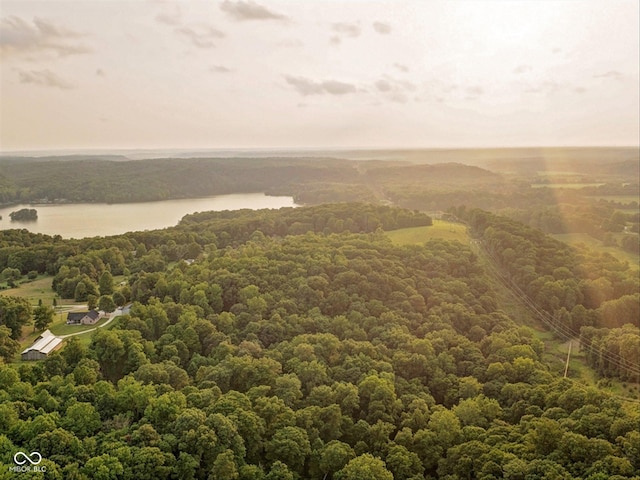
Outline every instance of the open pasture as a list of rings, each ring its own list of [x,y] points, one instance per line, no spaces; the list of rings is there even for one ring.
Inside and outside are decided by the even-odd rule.
[[[37,305],[40,299],[44,305],[52,305],[53,299],[56,295],[51,287],[54,276],[42,275],[37,278],[37,279],[30,281],[19,282],[15,288],[8,288],[0,291],[0,296],[15,296],[28,298],[32,305]],[[63,302],[66,303],[74,303],[72,299],[68,299]]]
[[[441,239],[451,241],[457,241],[463,244],[468,245],[470,241],[466,226],[462,224],[443,220],[433,219],[433,226],[415,227],[400,229],[387,232],[388,235],[394,243],[401,245],[414,244],[421,244],[433,239]]]
[[[640,259],[640,256],[623,250],[619,247],[603,245],[601,241],[585,233],[570,233],[568,234],[551,234],[552,237],[570,245],[577,245],[582,244],[591,249],[601,252],[609,253],[614,257],[621,261],[627,261],[633,267],[638,267]]]
[[[562,188],[575,189],[579,189],[585,187],[595,187],[600,186],[605,184],[602,183],[535,183],[531,184],[531,188],[552,188],[557,189]]]

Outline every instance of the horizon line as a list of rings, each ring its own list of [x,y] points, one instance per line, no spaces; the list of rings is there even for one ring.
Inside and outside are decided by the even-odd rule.
[[[605,148],[640,149],[640,145],[616,144],[601,144],[597,145],[532,145],[510,146],[437,146],[394,147],[390,146],[337,146],[321,147],[317,146],[303,147],[175,147],[87,147],[18,149],[4,150],[0,147],[0,156],[15,154],[57,153],[92,152],[139,152],[154,151],[173,152],[180,151],[184,152],[233,151],[277,151],[287,151],[291,152],[302,151],[423,151],[462,150],[508,150],[531,149],[601,149]]]

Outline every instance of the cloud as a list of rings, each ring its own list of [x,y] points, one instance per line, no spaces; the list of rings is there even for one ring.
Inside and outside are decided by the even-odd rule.
[[[360,28],[357,24],[341,23],[334,23],[332,26],[332,31],[339,35],[354,38],[359,36],[361,32]]]
[[[398,70],[404,73],[408,73],[409,72],[409,68],[406,66],[402,64],[398,63],[394,63],[393,66]]]
[[[386,34],[390,34],[392,29],[390,25],[386,23],[378,22],[377,21],[373,23],[373,27],[374,29],[377,33],[385,35]]]
[[[164,12],[159,14],[155,17],[156,21],[162,24],[170,26],[178,26],[181,21],[181,13],[179,9],[177,9],[172,13]]]
[[[194,46],[201,48],[211,48],[215,47],[214,40],[226,37],[224,33],[210,26],[192,27],[188,27],[183,27],[175,28],[175,32],[188,38]]]
[[[621,78],[624,77],[623,73],[622,73],[618,71],[612,70],[602,74],[593,75],[593,78],[609,78],[617,80],[623,79]]]
[[[390,95],[389,94],[389,98],[392,102],[399,103],[407,103],[408,99],[408,97],[404,94],[399,92],[395,92]]]
[[[361,29],[359,25],[351,23],[333,23],[331,29],[336,34],[330,37],[330,44],[337,45],[341,44],[343,38],[357,38],[361,33]]]
[[[356,92],[356,87],[352,84],[342,82],[338,81],[330,80],[328,81],[323,81],[321,84],[325,92],[332,95],[342,95]]]
[[[210,67],[209,71],[215,73],[228,73],[232,72],[232,70],[222,65],[214,65]]]
[[[289,48],[299,48],[304,46],[304,41],[303,43],[300,39],[290,38],[288,39],[283,39],[276,44],[280,47]]]
[[[465,89],[466,97],[467,99],[472,100],[476,99],[485,94],[484,89],[480,86],[470,86]]]
[[[220,9],[232,18],[237,21],[266,20],[286,20],[288,17],[284,15],[274,12],[263,6],[258,4],[251,0],[243,1],[244,0],[235,1],[225,0],[220,5]]]
[[[356,86],[352,84],[334,80],[327,80],[318,82],[304,77],[301,77],[286,75],[285,79],[288,84],[294,87],[297,92],[304,96],[315,95],[322,95],[326,94],[333,95],[343,95],[357,92]]]
[[[387,99],[397,103],[406,103],[409,99],[408,93],[416,91],[416,86],[410,82],[402,80],[397,80],[389,76],[385,76],[374,83],[375,90]]]
[[[34,70],[28,71],[22,70],[18,70],[19,79],[20,83],[27,84],[32,84],[45,87],[51,87],[66,90],[72,89],[75,87],[49,70],[40,70],[38,71]]]
[[[375,85],[379,92],[386,92],[391,91],[392,87],[390,83],[386,80],[382,79],[375,82]]]
[[[522,74],[528,72],[532,70],[532,67],[528,65],[520,65],[515,68],[514,67],[513,73],[518,74]]]
[[[525,93],[537,93],[547,95],[553,94],[565,89],[568,88],[567,85],[563,85],[555,81],[545,81],[529,87],[525,89]]]
[[[77,40],[85,35],[37,17],[30,22],[14,16],[0,20],[0,52],[7,54],[30,54],[34,53],[53,54],[59,57],[78,54],[87,54],[93,50]]]

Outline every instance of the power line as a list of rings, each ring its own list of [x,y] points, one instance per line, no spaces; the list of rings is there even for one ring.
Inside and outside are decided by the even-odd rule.
[[[504,286],[508,288],[535,316],[565,340],[571,340],[577,336],[577,332],[572,330],[547,312],[543,310],[529,298],[527,294],[516,284],[504,275],[502,271],[497,267],[499,263],[493,254],[478,240],[478,244],[482,250],[490,259],[489,266],[493,271]],[[593,343],[585,339],[581,339],[580,346],[591,353],[597,355],[611,364],[632,374],[640,377],[640,366],[636,365],[622,357],[612,352],[603,351],[594,346]]]

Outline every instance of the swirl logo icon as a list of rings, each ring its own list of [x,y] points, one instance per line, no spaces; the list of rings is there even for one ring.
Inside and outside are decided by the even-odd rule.
[[[38,452],[33,452],[29,455],[23,452],[19,451],[13,456],[14,462],[18,465],[23,465],[28,462],[32,465],[38,465],[42,460],[42,455]]]

